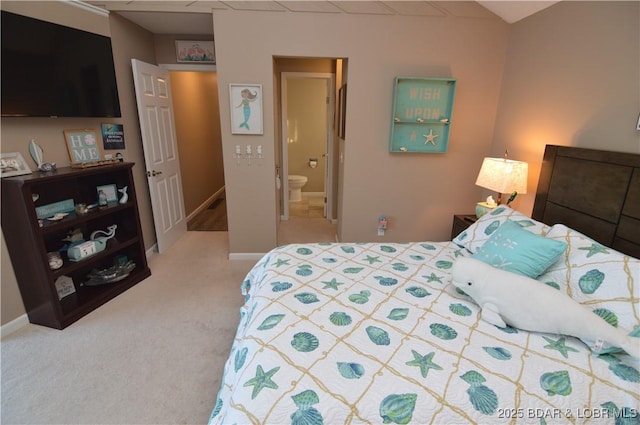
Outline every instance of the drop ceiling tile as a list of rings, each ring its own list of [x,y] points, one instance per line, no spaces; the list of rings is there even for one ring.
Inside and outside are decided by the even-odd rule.
[[[343,12],[328,1],[287,1],[280,1],[279,4],[284,7],[293,12],[305,12],[328,13],[338,13]]]
[[[429,2],[423,1],[385,1],[384,4],[389,8],[401,15],[416,16],[432,16],[443,17],[447,15],[441,10],[433,6]]]
[[[450,14],[456,17],[475,18],[490,18],[497,19],[497,16],[475,1],[436,1],[430,3],[439,9],[443,9]]]
[[[287,9],[283,7],[279,4],[273,1],[237,1],[232,1],[223,1],[223,3],[230,8],[236,10],[242,10],[265,11],[287,11]]]
[[[355,14],[376,14],[389,15],[394,14],[394,11],[385,6],[383,2],[377,1],[333,1],[332,4],[346,13]]]

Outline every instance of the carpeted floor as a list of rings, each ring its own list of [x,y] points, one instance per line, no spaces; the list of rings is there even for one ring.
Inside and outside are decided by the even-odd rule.
[[[29,324],[1,341],[2,400],[0,420],[2,424],[202,424],[208,421],[220,383],[224,362],[228,356],[239,318],[239,308],[243,300],[238,287],[255,261],[228,261],[228,232],[189,232],[164,254],[155,256],[149,261],[153,275],[62,331]]]
[[[243,301],[239,286],[256,261],[228,260],[228,232],[188,232],[167,251],[150,259],[151,276],[62,331],[29,324],[1,341],[1,424],[205,424],[214,406],[223,370],[239,320],[239,308]],[[322,219],[293,219],[280,225],[278,243],[335,241],[335,226]]]

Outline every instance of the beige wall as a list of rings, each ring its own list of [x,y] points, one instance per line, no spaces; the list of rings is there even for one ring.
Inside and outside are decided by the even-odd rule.
[[[224,177],[220,131],[217,76],[215,72],[197,72],[171,71],[170,75],[172,98],[178,147],[185,208],[185,212],[187,216],[191,214],[214,194],[224,186]]]
[[[508,25],[499,19],[437,18],[334,14],[268,13],[213,10],[218,76],[221,86],[233,82],[249,82],[263,85],[265,131],[263,136],[236,136],[223,127],[222,133],[228,201],[231,253],[264,252],[275,246],[275,194],[273,160],[268,153],[263,168],[236,167],[232,157],[232,149],[236,144],[261,143],[266,152],[274,152],[274,111],[268,107],[273,104],[274,90],[272,79],[274,56],[348,58],[349,64],[347,112],[347,137],[344,143],[344,172],[342,176],[341,241],[443,240],[449,237],[453,213],[471,212],[481,190],[465,182],[475,177],[483,156],[490,149],[508,36]],[[388,149],[394,76],[456,77],[458,84],[449,151],[442,155],[390,154]],[[389,229],[384,237],[376,237],[377,217],[385,213],[390,219]],[[221,92],[221,121],[228,121],[228,94]]]
[[[640,2],[576,2],[572,1],[559,3],[512,26],[494,138],[491,154],[500,156],[507,147],[512,158],[529,162],[528,194],[518,198],[518,210],[531,214],[545,144],[551,144],[636,153],[640,153],[640,133],[635,128],[640,110]]]

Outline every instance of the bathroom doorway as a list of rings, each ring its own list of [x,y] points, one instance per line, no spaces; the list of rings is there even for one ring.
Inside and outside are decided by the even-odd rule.
[[[335,74],[329,73],[283,72],[281,81],[282,123],[282,180],[283,186],[282,197],[283,201],[282,220],[287,220],[291,217],[304,218],[322,218],[333,221],[332,212],[332,158],[328,153],[333,152],[333,131]]]

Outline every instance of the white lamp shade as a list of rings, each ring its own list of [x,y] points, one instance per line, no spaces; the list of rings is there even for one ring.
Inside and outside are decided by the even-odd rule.
[[[518,192],[518,194],[526,194],[527,188],[528,165],[526,162],[516,161],[500,158],[484,158],[483,163],[475,183],[477,185],[499,193],[507,193]]]

